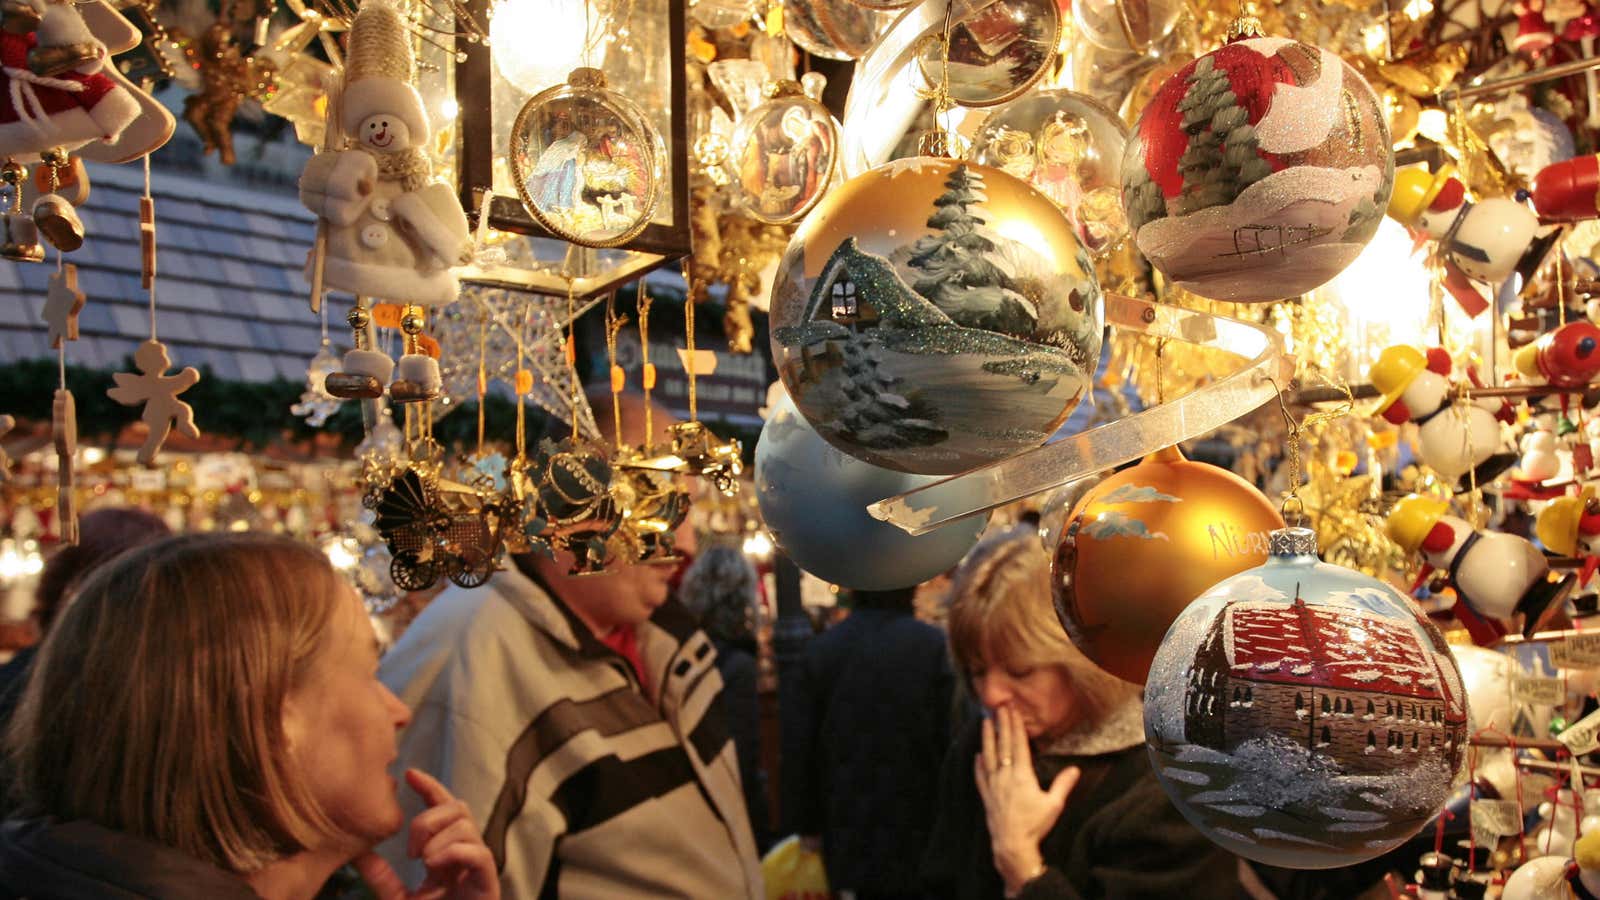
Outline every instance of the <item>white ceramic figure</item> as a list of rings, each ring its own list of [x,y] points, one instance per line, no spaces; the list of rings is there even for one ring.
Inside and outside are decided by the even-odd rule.
[[[1575,579],[1570,572],[1554,583],[1547,579],[1549,569],[1543,553],[1529,541],[1517,535],[1495,531],[1477,531],[1466,521],[1446,514],[1447,500],[1412,494],[1398,502],[1387,520],[1388,535],[1408,553],[1421,555],[1425,563],[1424,576],[1436,570],[1447,572],[1461,602],[1474,614],[1492,620],[1507,620],[1517,613],[1525,614],[1525,633],[1531,634],[1552,614],[1559,610]],[[1474,624],[1459,607],[1456,614],[1472,630]],[[1474,639],[1481,642],[1480,634],[1474,630]]]
[[[1500,451],[1502,444],[1501,421],[1514,421],[1514,411],[1504,399],[1456,402],[1458,385],[1450,379],[1453,363],[1443,348],[1431,348],[1425,352],[1405,344],[1386,348],[1369,372],[1370,380],[1384,398],[1378,412],[1392,424],[1414,423],[1418,429],[1418,458],[1460,490],[1490,482],[1516,462],[1515,454]],[[1468,375],[1476,383],[1473,372]]]

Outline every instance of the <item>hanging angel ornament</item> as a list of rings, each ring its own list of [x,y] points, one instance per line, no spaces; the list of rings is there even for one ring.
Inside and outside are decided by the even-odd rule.
[[[153,463],[164,441],[174,428],[191,439],[199,437],[200,433],[194,422],[192,406],[178,399],[179,395],[199,382],[199,372],[191,366],[171,375],[165,374],[171,363],[166,346],[154,339],[143,342],[133,356],[139,373],[114,373],[115,387],[108,389],[107,395],[121,404],[131,406],[143,404],[144,410],[141,419],[149,429],[148,437],[136,456],[140,462],[147,465]]]
[[[367,317],[363,300],[377,297],[405,306],[401,323],[408,340],[389,394],[396,403],[430,400],[439,396],[441,379],[437,361],[421,351],[423,308],[444,306],[457,299],[458,283],[452,268],[470,262],[473,246],[465,215],[452,189],[434,180],[426,151],[430,127],[421,97],[413,85],[415,63],[401,14],[384,2],[367,2],[354,17],[336,125],[343,135],[342,148],[317,154],[307,164],[300,181],[300,201],[323,221],[311,280],[315,291],[328,288],[354,293],[359,301],[349,320],[358,331],[357,348],[346,355],[344,372],[328,380],[329,391],[340,397],[377,397],[394,366],[384,353],[363,347]]]

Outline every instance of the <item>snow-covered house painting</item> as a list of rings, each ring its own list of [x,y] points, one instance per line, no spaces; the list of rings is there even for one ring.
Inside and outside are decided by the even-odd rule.
[[[911,159],[888,164],[851,181],[809,216],[781,260],[772,303],[774,349],[784,382],[806,417],[828,441],[873,464],[926,474],[951,474],[1045,442],[1088,389],[1100,350],[1101,298],[1091,263],[1060,210],[1030,186],[996,171],[953,160]],[[874,182],[900,178],[932,185],[927,206],[872,204],[846,216],[830,203],[847,203]],[[1000,215],[990,211],[991,182],[1004,179],[1008,199]],[[869,216],[888,220],[874,227]]]
[[[1327,754],[1349,772],[1391,772],[1400,764],[1442,754],[1455,769],[1464,749],[1468,715],[1458,689],[1441,676],[1434,654],[1422,647],[1413,629],[1365,609],[1308,605],[1299,597],[1292,603],[1232,602],[1215,618],[1191,669],[1184,701],[1184,733],[1191,743],[1229,753],[1247,741],[1271,735],[1294,737],[1309,752]]]

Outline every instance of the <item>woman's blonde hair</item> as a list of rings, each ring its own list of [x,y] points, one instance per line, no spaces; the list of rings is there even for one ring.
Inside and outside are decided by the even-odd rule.
[[[1049,562],[1034,528],[1023,526],[986,535],[963,560],[952,582],[948,626],[950,648],[958,671],[965,675],[993,666],[1009,668],[1055,667],[1061,670],[1085,708],[1086,718],[1093,721],[1121,704],[1139,698],[1140,689],[1099,669],[1072,643],[1053,611]]]
[[[89,576],[44,642],[6,739],[23,814],[85,820],[160,844],[242,874],[311,846],[337,829],[310,795],[292,760],[281,717],[285,700],[311,669],[345,587],[320,551],[287,538],[245,533],[177,536],[132,550]]]

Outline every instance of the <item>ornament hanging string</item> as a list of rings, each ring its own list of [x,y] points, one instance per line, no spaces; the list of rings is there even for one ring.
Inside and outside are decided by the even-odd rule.
[[[697,392],[695,324],[695,283],[693,279],[693,265],[686,259],[683,270],[687,291],[685,301],[686,359],[686,368],[688,379],[688,398],[690,422],[698,421],[697,406]]]
[[[152,276],[148,281],[149,316],[150,322],[150,341],[157,341],[156,300],[156,289],[155,280]],[[143,203],[153,212],[153,199],[151,187],[151,171],[150,154],[146,154],[143,158]],[[54,173],[52,169],[52,186],[54,183]],[[150,261],[153,267],[154,260]]]
[[[567,321],[568,331],[565,350],[565,357],[570,376],[571,388],[570,398],[571,412],[571,439],[576,442],[580,434],[580,404],[582,400],[579,388],[579,379],[576,366],[575,323],[575,286],[570,274],[567,278]]]
[[[476,455],[481,458],[484,452],[485,428],[485,400],[487,388],[486,377],[486,343],[488,327],[488,310],[480,305],[479,325],[480,324],[478,364],[476,381],[477,411],[477,432]],[[518,424],[519,451],[518,460],[522,457],[520,445],[522,434],[521,420]],[[519,343],[519,369],[521,364]],[[521,400],[519,395],[518,402],[520,408]],[[324,328],[326,324],[324,315]]]
[[[1301,420],[1296,420],[1289,409],[1283,388],[1268,375],[1269,380],[1278,391],[1277,401],[1285,423],[1286,431],[1286,462],[1289,467],[1287,489],[1280,509],[1286,523],[1292,526],[1304,524],[1306,517],[1304,501],[1299,497],[1298,491],[1303,475],[1302,454],[1304,435],[1306,429],[1347,417],[1353,410],[1356,404],[1350,387],[1341,381],[1332,385],[1342,391],[1345,398],[1335,410],[1309,413]],[[1291,502],[1295,508],[1294,519],[1290,513]]]
[[[627,322],[626,317],[618,317],[615,308],[615,291],[606,297],[605,320],[605,338],[607,350],[608,374],[612,399],[612,408],[615,445],[619,454],[624,448],[624,442],[620,404],[620,395],[625,385],[625,374],[617,363],[616,346],[618,334]]]
[[[641,278],[638,283],[636,305],[639,322],[639,332],[642,351],[642,372],[641,383],[644,394],[645,433],[647,443],[654,433],[652,393],[656,382],[656,370],[650,359],[650,345],[648,329],[649,317],[653,299],[648,295],[646,279]],[[686,302],[690,302],[686,294]]]

